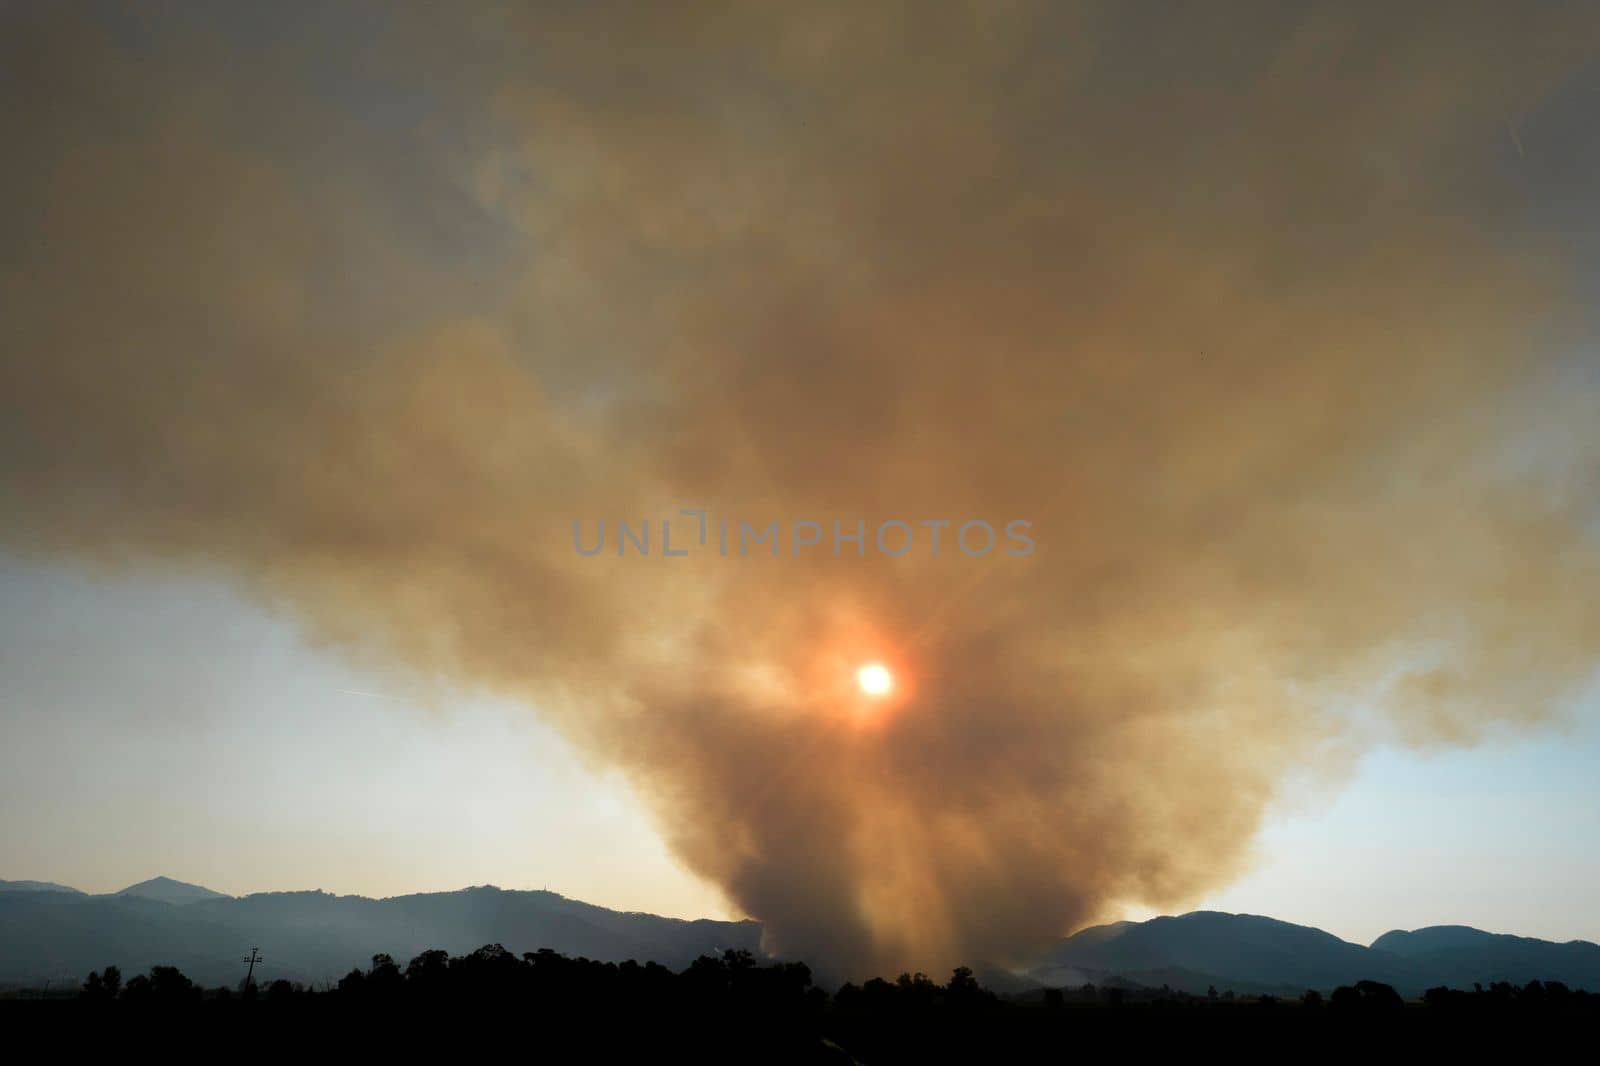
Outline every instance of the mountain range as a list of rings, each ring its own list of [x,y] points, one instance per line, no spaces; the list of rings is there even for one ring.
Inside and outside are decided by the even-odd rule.
[[[231,898],[225,894],[200,886],[158,876],[97,898],[118,897],[134,897],[181,905],[207,899]],[[0,892],[53,892],[88,898],[92,897],[75,888],[51,882],[26,880],[12,881],[0,880]]]
[[[1600,991],[1600,945],[1585,941],[1556,942],[1490,933],[1464,926],[1440,926],[1384,933],[1369,946],[1348,942],[1324,931],[1260,916],[1201,911],[1181,915],[1092,927],[1062,940],[1026,977],[1047,988],[1123,982],[1205,995],[1212,988],[1246,994],[1298,995],[1311,988],[1320,991],[1366,979],[1383,982],[1412,997],[1440,984],[1463,989],[1497,982],[1560,981],[1572,987]]]
[[[259,946],[266,961],[256,973],[321,984],[386,952],[402,964],[428,947],[460,954],[493,942],[519,953],[545,948],[603,961],[650,960],[678,969],[700,955],[734,948],[760,952],[761,928],[757,922],[691,921],[602,908],[545,891],[509,891],[490,886],[379,899],[311,891],[254,894],[238,898],[160,876],[111,894],[91,895],[45,881],[0,881],[0,984],[78,981],[91,970],[115,963],[128,975],[158,964],[174,964],[203,985],[232,984],[241,977],[243,954]],[[1110,986],[1168,988],[1204,996],[1209,990],[1288,996],[1376,979],[1412,997],[1431,987],[1545,980],[1600,992],[1600,946],[1583,940],[1559,943],[1448,925],[1385,933],[1366,947],[1322,931],[1261,916],[1202,912],[1091,927],[1054,943],[1031,968],[985,972],[986,984],[1016,994],[1044,987]]]
[[[609,910],[544,891],[506,891],[490,886],[382,899],[334,895],[319,891],[260,893],[237,898],[163,877],[110,894],[91,895],[41,882],[0,882],[0,982],[13,985],[80,980],[90,971],[114,963],[127,975],[169,963],[204,985],[233,984],[243,975],[242,955],[259,946],[266,961],[257,975],[318,983],[336,979],[384,952],[402,963],[432,947],[459,954],[498,942],[519,953],[545,948],[603,961],[652,960],[679,969],[700,955],[732,948],[759,951],[760,927],[755,922],[691,921]]]

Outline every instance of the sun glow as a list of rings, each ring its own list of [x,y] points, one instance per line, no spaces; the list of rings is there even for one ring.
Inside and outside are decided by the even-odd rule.
[[[893,687],[893,678],[889,670],[883,664],[874,662],[861,666],[857,672],[857,681],[862,692],[873,697],[882,697],[888,695]]]

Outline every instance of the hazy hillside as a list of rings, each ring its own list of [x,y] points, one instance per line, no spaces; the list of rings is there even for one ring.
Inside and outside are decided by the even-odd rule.
[[[1573,987],[1600,990],[1600,945],[1578,940],[1562,943],[1510,935],[1490,933],[1464,926],[1436,926],[1413,931],[1391,931],[1375,940],[1372,947],[1408,959],[1438,976],[1438,982],[1460,987],[1504,981],[1520,984],[1533,980],[1558,980]]]
[[[1068,968],[1090,974],[1113,974],[1147,985],[1167,985],[1202,994],[1212,984],[1241,991],[1325,989],[1362,979],[1407,984],[1412,976],[1404,961],[1340,939],[1324,931],[1258,916],[1194,911],[1186,915],[1087,929],[1063,941],[1036,974],[1046,978],[1052,969]]]
[[[318,982],[338,977],[382,951],[404,962],[428,947],[461,954],[495,941],[517,953],[548,947],[568,954],[609,961],[636,958],[681,967],[700,954],[730,948],[759,949],[760,927],[752,922],[687,921],[612,911],[545,892],[517,892],[485,887],[380,900],[315,892],[274,893],[206,899],[179,905],[128,894],[95,897],[49,892],[11,892],[0,895],[0,981],[16,983],[77,978],[111,963],[132,974],[168,962],[203,984],[233,983],[243,975],[242,955],[258,945],[266,961],[258,975]]]
[[[1558,980],[1573,987],[1600,989],[1600,947],[1580,940],[1566,944],[1490,933],[1459,926],[1386,933],[1369,947],[1344,941],[1323,931],[1259,916],[1196,911],[1185,915],[1089,928],[1063,940],[1030,976],[1047,985],[1066,986],[1116,977],[1152,987],[1164,985],[1199,995],[1212,986],[1235,991],[1297,993],[1309,988],[1324,990],[1366,978],[1388,983],[1410,996],[1440,984],[1463,988],[1500,981]]]
[[[460,954],[497,942],[517,954],[544,948],[603,961],[653,960],[678,969],[700,955],[737,947],[759,953],[760,927],[756,922],[688,921],[609,910],[547,892],[506,891],[491,887],[380,899],[312,892],[266,893],[234,898],[162,877],[110,895],[90,896],[42,882],[3,882],[0,894],[0,983],[64,982],[114,963],[130,974],[169,962],[203,984],[232,984],[242,975],[242,955],[259,946],[266,961],[258,974],[321,983],[387,952],[403,964],[426,948]],[[1579,941],[1561,944],[1452,926],[1386,933],[1370,947],[1347,942],[1320,930],[1253,915],[1198,913],[1094,927],[1062,940],[1039,965],[1022,975],[984,969],[989,985],[1012,993],[1031,987],[1127,986],[1168,987],[1200,995],[1209,990],[1290,995],[1367,980],[1383,981],[1414,997],[1429,987],[1552,980],[1600,992],[1600,945]]]
[[[159,876],[124,888],[114,895],[128,896],[155,900],[176,905],[183,905],[210,899],[220,899],[233,898],[208,888]]]
[[[26,880],[10,881],[0,880],[0,892],[56,892],[79,895],[84,894],[75,888],[50,882]]]

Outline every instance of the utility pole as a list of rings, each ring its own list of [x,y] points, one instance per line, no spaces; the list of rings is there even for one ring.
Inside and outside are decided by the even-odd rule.
[[[252,985],[254,964],[263,961],[259,954],[259,947],[252,947],[250,955],[240,960],[249,963],[244,987],[247,991]]]

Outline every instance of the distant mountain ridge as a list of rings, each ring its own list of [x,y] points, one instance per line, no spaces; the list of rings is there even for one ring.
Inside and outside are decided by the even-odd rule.
[[[55,892],[78,895],[85,895],[77,889],[71,887],[50,882],[26,880],[10,881],[0,880],[0,892]]]
[[[1364,979],[1384,982],[1411,996],[1441,984],[1460,988],[1502,981],[1556,980],[1574,987],[1600,991],[1600,946],[1586,941],[1555,942],[1489,933],[1458,925],[1385,933],[1369,947],[1345,941],[1321,930],[1261,916],[1203,912],[1088,928],[1061,941],[1027,976],[1045,986],[1061,986],[1112,979],[1203,994],[1213,987],[1244,993],[1298,994],[1308,989],[1325,990]]]
[[[1505,934],[1490,933],[1466,926],[1439,926],[1410,931],[1391,931],[1374,940],[1373,949],[1385,951],[1446,977],[1449,984],[1489,983],[1470,975],[1483,971],[1487,962],[1494,968],[1494,979],[1525,983],[1530,980],[1560,980],[1574,987],[1600,990],[1600,945],[1581,940],[1554,942]]]
[[[184,905],[210,899],[227,899],[232,897],[205,887],[160,876],[129,886],[113,894],[117,896],[130,896],[160,901],[176,905]]]
[[[232,984],[242,976],[241,956],[259,946],[266,960],[256,974],[317,983],[336,979],[384,952],[403,963],[429,947],[461,954],[493,942],[519,953],[545,948],[604,961],[653,960],[679,969],[700,955],[732,948],[760,952],[760,926],[755,922],[692,921],[613,911],[543,891],[508,891],[489,886],[381,899],[333,895],[318,891],[256,894],[237,898],[214,894],[188,902],[171,902],[128,889],[113,895],[91,896],[52,891],[0,892],[0,983],[80,980],[91,970],[117,964],[128,975],[161,963],[174,965],[203,984]],[[159,891],[183,883],[157,878]]]
[[[0,983],[74,980],[111,963],[130,973],[170,963],[204,984],[231,984],[239,979],[243,953],[259,946],[267,960],[258,974],[319,983],[335,979],[383,952],[403,963],[429,947],[460,954],[492,942],[518,953],[544,948],[603,961],[654,961],[679,969],[700,955],[734,948],[760,953],[761,927],[757,922],[692,921],[603,908],[545,891],[509,891],[490,886],[378,899],[313,891],[262,893],[237,898],[160,876],[108,895],[88,895],[51,882],[0,881]],[[1553,942],[1450,925],[1384,933],[1370,947],[1348,942],[1321,930],[1255,915],[1193,912],[1183,915],[1092,927],[1060,940],[1034,967],[1022,973],[989,971],[992,986],[1008,991],[1081,985],[1167,987],[1202,995],[1212,988],[1244,994],[1296,995],[1366,980],[1382,981],[1413,997],[1430,987],[1552,980],[1600,992],[1600,946],[1586,941]]]
[[[162,876],[158,876],[129,886],[113,893],[99,894],[85,893],[76,888],[51,882],[27,880],[9,881],[0,880],[0,892],[55,892],[78,896],[129,896],[156,900],[177,905],[182,905],[208,899],[231,898],[224,894],[202,886],[186,883]]]

